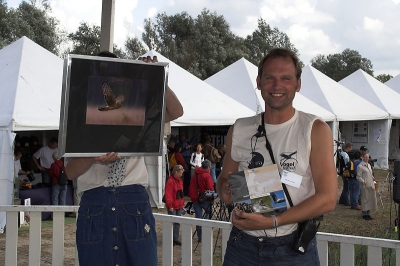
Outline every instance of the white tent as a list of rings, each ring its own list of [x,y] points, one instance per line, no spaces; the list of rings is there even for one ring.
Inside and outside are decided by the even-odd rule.
[[[227,67],[205,80],[209,84],[230,97],[255,111],[260,112],[264,110],[264,101],[259,90],[257,88],[256,80],[258,73],[258,67],[243,58]],[[335,121],[335,115],[331,112],[316,104],[297,92],[293,104],[296,109],[309,113],[317,115],[326,121]]]
[[[386,82],[385,81],[385,85],[389,87],[399,93],[400,93],[400,74],[398,75],[393,78],[392,78]]]
[[[202,126],[225,125],[232,125],[237,118],[255,115],[255,111],[229,97],[190,73],[176,64],[155,51],[151,51],[142,56],[157,56],[159,62],[169,62],[169,67],[168,86],[172,89],[179,99],[183,107],[184,112],[183,116],[171,122],[171,126]]]
[[[15,135],[12,131],[37,130],[51,130],[58,129],[60,110],[61,87],[63,60],[36,44],[26,37],[22,38],[0,50],[0,79],[2,83],[1,90],[3,97],[0,98],[0,148],[1,152],[0,163],[1,167],[0,186],[0,205],[8,205],[12,203],[14,167],[13,162],[13,143]],[[0,231],[2,231],[5,223],[5,213],[0,213]]]
[[[342,80],[338,82],[380,108],[388,112],[391,120],[400,119],[400,108],[397,107],[400,102],[400,94],[390,88],[367,73],[360,69]],[[390,158],[400,159],[398,131],[397,123],[389,123],[388,131],[390,132],[389,147],[388,153]],[[367,146],[371,151],[375,148],[379,148],[379,143],[382,139],[373,142]],[[384,150],[379,149],[373,152],[376,154]],[[385,156],[385,154],[381,154],[380,156]]]
[[[307,66],[303,68],[302,81],[302,88],[300,93],[316,103],[333,112],[336,116],[341,125],[342,130],[341,135],[342,141],[353,143],[354,148],[358,149],[360,145],[367,145],[371,150],[372,157],[378,160],[378,165],[385,170],[388,166],[387,161],[387,153],[389,137],[388,124],[389,115],[386,111],[381,109],[347,88],[333,80],[311,66]],[[379,133],[379,145],[373,147],[369,144],[374,141],[374,129],[382,129]]]

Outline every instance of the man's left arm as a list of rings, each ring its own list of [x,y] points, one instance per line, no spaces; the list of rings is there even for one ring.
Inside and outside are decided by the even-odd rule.
[[[315,194],[299,204],[277,216],[278,225],[282,225],[300,222],[309,219],[317,217],[333,210],[336,204],[337,190],[337,179],[333,156],[333,138],[329,126],[320,120],[316,120],[313,125],[311,135],[311,144],[310,165],[315,188]],[[273,219],[269,217],[264,217],[258,214],[250,214],[242,212],[237,212],[236,217],[244,219],[233,219],[233,224],[241,230],[245,230],[268,229],[273,227]]]

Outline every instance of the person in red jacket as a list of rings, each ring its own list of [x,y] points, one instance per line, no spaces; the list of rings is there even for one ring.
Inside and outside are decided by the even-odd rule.
[[[206,219],[210,219],[211,205],[211,201],[207,200],[201,203],[198,201],[199,193],[203,194],[207,190],[214,191],[214,183],[210,173],[211,166],[211,162],[206,159],[201,163],[201,167],[197,168],[194,175],[191,180],[189,187],[189,195],[193,203],[193,207],[195,211],[195,217],[200,219],[202,218]],[[196,226],[196,229],[198,238],[198,242],[201,242],[202,236],[202,231],[201,226]],[[206,212],[203,218],[203,210]]]
[[[57,154],[57,152],[54,152],[52,156],[54,160],[54,163],[52,163],[49,171],[49,175],[52,181],[52,205],[58,205],[62,206],[66,205],[66,201],[67,185],[60,185],[58,184],[58,180],[60,176],[60,169],[63,168],[65,172],[66,170],[63,162]]]
[[[166,205],[168,212],[168,214],[172,215],[181,216],[182,210],[184,203],[183,182],[182,177],[184,170],[183,166],[178,164],[172,170],[171,174],[168,179],[166,183],[165,190],[165,197]],[[173,228],[173,245],[181,245],[181,242],[179,240],[179,236],[180,224],[178,223],[174,223]]]

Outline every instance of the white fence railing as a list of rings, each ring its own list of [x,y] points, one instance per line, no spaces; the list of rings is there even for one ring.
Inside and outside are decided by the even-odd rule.
[[[222,260],[226,249],[226,245],[231,227],[230,223],[213,220],[205,220],[186,217],[180,217],[161,214],[154,214],[156,221],[162,222],[162,256],[161,254],[162,265],[173,265],[174,256],[172,243],[173,239],[173,223],[177,222],[181,224],[181,237],[182,241],[181,254],[181,265],[193,265],[192,250],[193,250],[192,241],[193,229],[196,224],[202,226],[201,265],[213,265],[214,257],[213,258],[214,229],[220,229],[222,238],[221,243]],[[0,212],[7,212],[4,265],[11,266],[17,265],[18,221],[19,211],[30,212],[29,249],[29,266],[40,265],[41,251],[41,212],[53,212],[53,228],[64,228],[64,214],[67,212],[77,212],[78,206],[0,206]],[[396,265],[400,266],[400,241],[383,239],[323,233],[317,233],[318,249],[321,265],[328,266],[328,243],[340,243],[340,265],[354,265],[355,261],[355,245],[368,246],[368,252],[367,265],[371,266],[382,265],[382,248],[392,249],[396,253],[395,260],[389,265]],[[63,265],[64,257],[64,230],[53,230],[52,261],[51,265]]]

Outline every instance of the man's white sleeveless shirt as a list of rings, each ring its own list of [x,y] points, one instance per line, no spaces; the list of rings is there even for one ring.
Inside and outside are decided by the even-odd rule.
[[[311,131],[314,121],[320,118],[310,114],[295,110],[295,114],[290,120],[278,125],[265,124],[266,133],[271,146],[280,174],[284,170],[295,173],[303,177],[299,189],[286,184],[294,206],[315,194],[315,190],[309,161],[311,149]],[[272,164],[268,150],[266,148],[266,140],[264,136],[257,138],[252,136],[257,133],[257,129],[262,122],[261,118],[261,114],[256,116],[238,119],[235,123],[233,132],[231,156],[233,160],[239,163],[239,171],[248,169],[252,159],[255,167],[267,166]],[[287,224],[289,225],[280,226],[276,229],[245,231],[247,233],[254,236],[266,236],[270,237],[286,235],[297,229],[297,224]],[[288,209],[290,207],[287,201]]]

